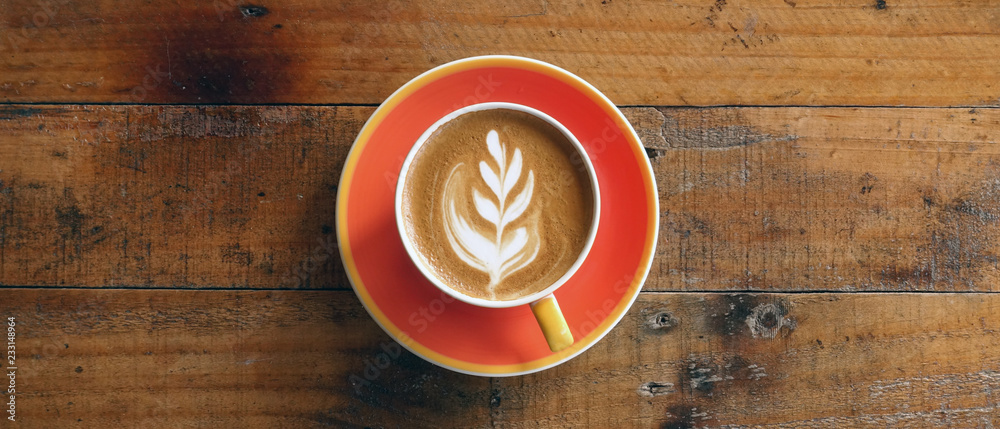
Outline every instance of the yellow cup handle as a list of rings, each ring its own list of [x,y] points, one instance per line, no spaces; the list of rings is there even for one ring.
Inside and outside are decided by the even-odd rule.
[[[550,294],[530,304],[533,313],[541,329],[552,352],[558,352],[572,345],[575,342],[573,336],[554,296]]]

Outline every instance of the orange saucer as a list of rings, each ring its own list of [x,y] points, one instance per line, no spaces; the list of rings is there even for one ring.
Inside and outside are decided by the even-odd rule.
[[[346,161],[339,188],[337,207],[337,232],[342,258],[353,288],[372,317],[391,336],[416,355],[443,367],[467,374],[487,376],[508,376],[536,372],[562,363],[585,351],[610,331],[634,302],[648,273],[656,243],[658,220],[657,192],[649,161],[637,135],[617,108],[600,92],[570,72],[540,61],[510,56],[472,57],[443,65],[417,76],[390,96],[375,112],[362,129]],[[403,160],[420,135],[443,115],[466,105],[492,101],[504,101],[525,105],[543,111],[567,127],[589,152],[599,180],[602,203],[598,234],[588,257],[573,277],[554,293],[577,342],[561,352],[551,353],[528,305],[504,309],[483,308],[460,302],[441,292],[421,275],[408,257],[395,224],[394,201],[396,183]]]

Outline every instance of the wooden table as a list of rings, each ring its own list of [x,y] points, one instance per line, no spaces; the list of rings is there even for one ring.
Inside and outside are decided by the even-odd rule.
[[[389,2],[303,0],[285,3],[6,0],[0,9],[0,289],[0,316],[16,318],[16,422],[2,421],[0,428],[144,427],[774,427],[1000,427],[1000,109],[1000,3],[989,1],[603,1]],[[377,105],[400,85],[428,68],[459,58],[494,53],[523,55],[551,62],[587,79],[619,105],[642,137],[659,182],[661,225],[653,268],[636,304],[609,336],[570,363],[531,376],[480,379],[443,370],[406,352],[396,355],[392,342],[364,311],[345,277],[336,248],[334,203],[342,164],[356,134]]]

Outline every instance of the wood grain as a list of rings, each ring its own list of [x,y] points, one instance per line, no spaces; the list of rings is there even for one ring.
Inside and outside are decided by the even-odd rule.
[[[495,426],[509,428],[560,426],[591,427],[765,427],[769,428],[992,427],[1000,423],[1000,363],[997,330],[1000,325],[1000,296],[993,294],[758,294],[752,295],[648,293],[642,295],[620,326],[577,360],[549,371],[523,377],[498,380],[494,387],[503,399],[492,413]]]
[[[769,109],[644,109],[626,110],[652,155],[660,194],[661,213],[660,244],[648,288],[658,290],[703,289],[834,290],[997,290],[1000,274],[997,269],[1000,216],[1000,148],[994,134],[1000,119],[995,110],[777,108]]]
[[[430,364],[396,347],[364,312],[353,293],[346,291],[0,290],[0,317],[16,317],[19,367],[18,427],[512,427],[837,427],[988,427],[999,424],[1000,406],[1000,294],[791,294],[645,293],[609,337],[579,357],[554,369],[523,377],[491,379],[459,375]]]
[[[489,5],[471,1],[370,2],[353,0],[268,3],[220,0],[174,3],[109,0],[90,2],[9,0],[0,15],[0,102],[209,103],[379,103],[402,83],[432,67],[463,57],[487,54],[514,54],[537,58],[568,69],[605,91],[615,103],[629,105],[823,105],[996,106],[1000,97],[995,77],[1000,66],[997,2],[851,0],[844,2],[718,0],[577,2],[565,0],[515,0]]]
[[[17,402],[17,428],[584,427],[944,428],[1000,426],[1000,148],[1000,86],[1000,6],[998,2],[859,0],[835,2],[721,0],[633,1],[514,0],[499,2],[308,0],[272,4],[242,0],[171,2],[7,0],[0,9],[0,318],[16,318]],[[515,54],[552,62],[591,82],[623,110],[643,140],[659,187],[661,225],[652,270],[634,307],[607,337],[577,358],[553,369],[522,377],[478,378],[447,371],[404,351],[373,322],[350,289],[336,248],[335,205],[341,168],[355,136],[376,105],[411,77],[448,61],[483,54]]]
[[[16,318],[18,367],[17,420],[21,428],[191,427],[298,428],[386,426],[432,426],[441,422],[442,414],[459,426],[480,426],[488,422],[489,380],[445,371],[399,348],[369,317],[352,292],[294,292],[44,290],[0,290],[0,314]]]
[[[1000,149],[995,138],[1000,111],[993,109],[817,108],[626,108],[625,112],[646,144],[659,185],[661,218],[659,242],[646,290],[885,291],[999,290],[997,263],[1000,237]],[[368,107],[0,106],[0,285],[348,289],[336,248],[334,206],[340,170],[353,139],[372,109]]]
[[[336,189],[347,150],[372,108],[232,107],[59,107],[1,107],[0,168],[0,284],[19,285],[222,287],[276,287],[283,288],[344,287],[334,228]]]

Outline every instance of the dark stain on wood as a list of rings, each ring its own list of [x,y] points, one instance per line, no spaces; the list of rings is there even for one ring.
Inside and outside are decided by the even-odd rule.
[[[250,266],[253,262],[253,253],[247,250],[241,250],[239,242],[231,245],[226,246],[221,249],[221,258],[223,262],[236,264],[244,266]]]
[[[296,42],[279,35],[273,26],[272,11],[265,6],[232,4],[232,9],[207,10],[160,24],[148,38],[155,45],[137,68],[145,71],[141,84],[131,89],[131,102],[144,102],[148,99],[183,100],[188,102],[214,104],[273,102],[275,95],[286,95],[295,81],[292,72],[294,60],[289,54],[290,46]],[[215,2],[220,6],[226,2]]]
[[[883,10],[887,9],[887,7],[886,0],[876,0],[875,4],[875,8],[878,10]]]
[[[58,207],[55,209],[56,213],[56,220],[60,226],[68,229],[73,236],[79,236],[85,217],[76,205],[65,207]]]
[[[326,410],[324,411],[319,411],[311,415],[310,420],[318,424],[322,427],[340,428],[353,426],[350,421],[345,420],[338,418],[333,414],[333,410]]]
[[[477,391],[476,387],[488,383],[486,379],[455,373],[432,364],[403,349],[391,339],[385,338],[384,342],[377,347],[352,353],[360,358],[353,367],[357,370],[345,379],[344,391],[349,393],[362,407],[374,410],[406,410],[415,407],[424,408],[448,415],[460,415],[468,410],[481,409],[488,403],[499,407],[501,395],[499,390],[488,388]],[[385,416],[374,415],[361,417],[362,422],[377,424]],[[349,419],[357,421],[357,417]],[[419,426],[419,421],[413,422]]]
[[[692,429],[695,425],[695,419],[693,410],[695,407],[689,404],[680,404],[668,407],[666,413],[668,419],[661,424],[661,429]]]
[[[754,307],[759,304],[757,296],[746,294],[739,294],[737,295],[725,295],[716,299],[711,314],[717,315],[710,319],[713,332],[725,339],[734,337],[743,332],[747,329],[746,320],[750,315]]]
[[[879,282],[887,284],[897,285],[902,289],[908,289],[915,288],[917,285],[929,283],[931,279],[935,274],[929,265],[921,264],[911,267],[901,266],[894,263],[889,263],[879,273]]]
[[[12,106],[0,106],[0,120],[13,120],[28,117],[44,113],[49,114],[53,111],[49,109],[40,109],[28,107]]]
[[[726,342],[735,347],[742,341],[749,338],[759,338],[772,339],[781,334],[788,335],[795,327],[795,322],[789,316],[788,304],[784,299],[771,296],[751,294],[730,294],[721,296],[708,304],[708,315],[712,331]]]

